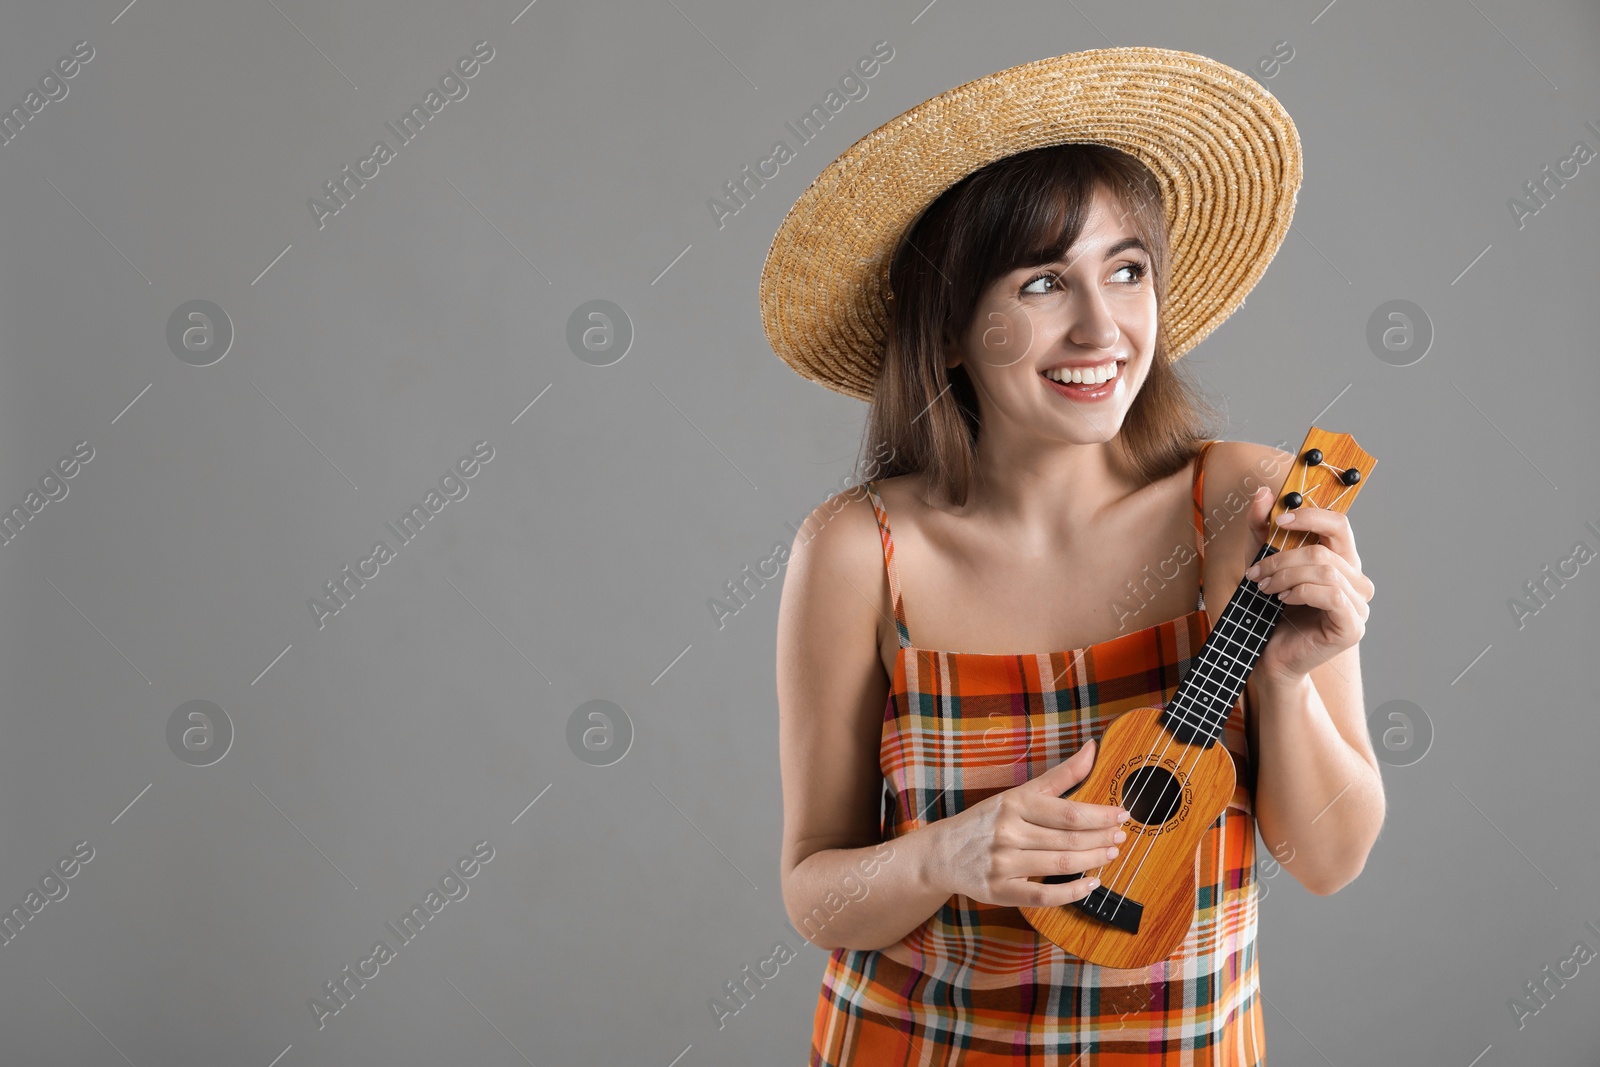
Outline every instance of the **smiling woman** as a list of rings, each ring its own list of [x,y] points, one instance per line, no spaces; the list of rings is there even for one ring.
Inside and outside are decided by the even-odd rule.
[[[1077,441],[1106,441],[1118,436],[1138,479],[1152,483],[1188,465],[1201,442],[1214,435],[1218,418],[1173,360],[1158,309],[1165,296],[1169,250],[1160,192],[1150,171],[1133,156],[1107,146],[1071,143],[1015,154],[967,176],[930,205],[900,243],[888,274],[897,307],[864,436],[892,447],[895,459],[879,475],[884,478],[922,470],[955,507],[964,504],[976,471],[980,388],[999,406],[1034,405]],[[1080,382],[1085,369],[1113,370],[1108,384],[1096,389],[1061,385],[1064,372]],[[1070,329],[1078,351],[1067,352],[1061,336]],[[974,358],[961,355],[958,338]],[[1061,407],[1055,397],[1079,403]]]
[[[1040,60],[950,89],[868,134],[823,172],[785,218],[761,274],[762,319],[775,352],[806,378],[870,403],[862,445],[890,457],[817,538],[794,542],[780,604],[777,664],[784,819],[781,864],[784,903],[797,929],[851,867],[891,840],[896,854],[868,894],[807,939],[831,951],[813,1016],[810,1067],[882,1063],[1256,1066],[1264,1061],[1264,1018],[1257,959],[1256,829],[1292,846],[1282,866],[1315,893],[1332,892],[1358,872],[1382,819],[1382,794],[1362,719],[1353,649],[1371,592],[1339,516],[1306,508],[1326,557],[1280,552],[1272,561],[1302,624],[1275,632],[1248,684],[1216,708],[1219,740],[1236,784],[1222,814],[1195,819],[1194,881],[1165,886],[1189,925],[1171,955],[1140,967],[1103,966],[1067,951],[1033,924],[1109,896],[1138,905],[1099,938],[1134,937],[1143,908],[1117,876],[1164,823],[1134,795],[1103,804],[1068,797],[1093,769],[1097,741],[1123,712],[1166,705],[1191,670],[1263,532],[1271,494],[1253,497],[1247,519],[1207,538],[1209,507],[1268,449],[1214,439],[1216,416],[1174,363],[1240,305],[1285,236],[1300,176],[1297,134],[1280,105],[1245,76],[1203,56],[1150,48],[1108,48]],[[1193,544],[1152,593],[1150,625],[1128,633],[1111,605],[1134,576]],[[1342,782],[1340,808],[1315,823]]]

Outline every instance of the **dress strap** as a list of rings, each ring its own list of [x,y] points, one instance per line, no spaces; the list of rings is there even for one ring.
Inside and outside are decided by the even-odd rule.
[[[886,510],[873,480],[864,483],[870,498],[879,528],[885,567],[892,598],[894,619],[900,647],[911,647],[908,628],[906,624],[900,584],[894,562],[893,544]]]
[[[1199,558],[1199,594],[1197,610],[1205,610],[1203,587],[1206,536],[1203,498],[1204,462],[1208,449],[1217,442],[1213,439],[1202,445],[1194,461],[1193,492],[1193,513],[1196,532],[1196,545]]]

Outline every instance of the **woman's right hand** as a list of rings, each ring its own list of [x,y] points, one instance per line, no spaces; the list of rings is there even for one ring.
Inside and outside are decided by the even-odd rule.
[[[1032,877],[1067,874],[1101,867],[1118,853],[1117,845],[1127,837],[1119,827],[1129,817],[1125,809],[1064,799],[1061,795],[1080,783],[1093,767],[1095,748],[1092,739],[1066,760],[1029,781],[995,795],[955,815],[927,825],[942,835],[934,850],[940,858],[934,869],[949,892],[994,905],[1026,907],[1060,906],[1084,898],[1100,883],[1087,876],[1057,885],[1031,881]]]

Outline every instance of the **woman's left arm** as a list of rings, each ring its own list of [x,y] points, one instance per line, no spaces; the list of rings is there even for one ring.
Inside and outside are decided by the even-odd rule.
[[[1275,543],[1299,532],[1316,534],[1319,543],[1282,549],[1244,572],[1269,596],[1279,596],[1285,608],[1247,683],[1252,692],[1251,746],[1256,774],[1254,810],[1261,835],[1275,858],[1311,892],[1327,896],[1359,875],[1382,826],[1386,807],[1381,777],[1366,726],[1358,643],[1364,634],[1374,584],[1362,572],[1351,527],[1344,513],[1304,505],[1281,516]],[[1268,539],[1267,519],[1275,497],[1265,486],[1250,500],[1249,525],[1258,546]]]

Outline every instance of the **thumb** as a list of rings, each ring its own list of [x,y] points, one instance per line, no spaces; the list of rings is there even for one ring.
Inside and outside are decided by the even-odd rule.
[[[1070,757],[1047,770],[1036,779],[1043,791],[1060,796],[1086,778],[1093,766],[1097,749],[1096,742],[1092,738]]]

